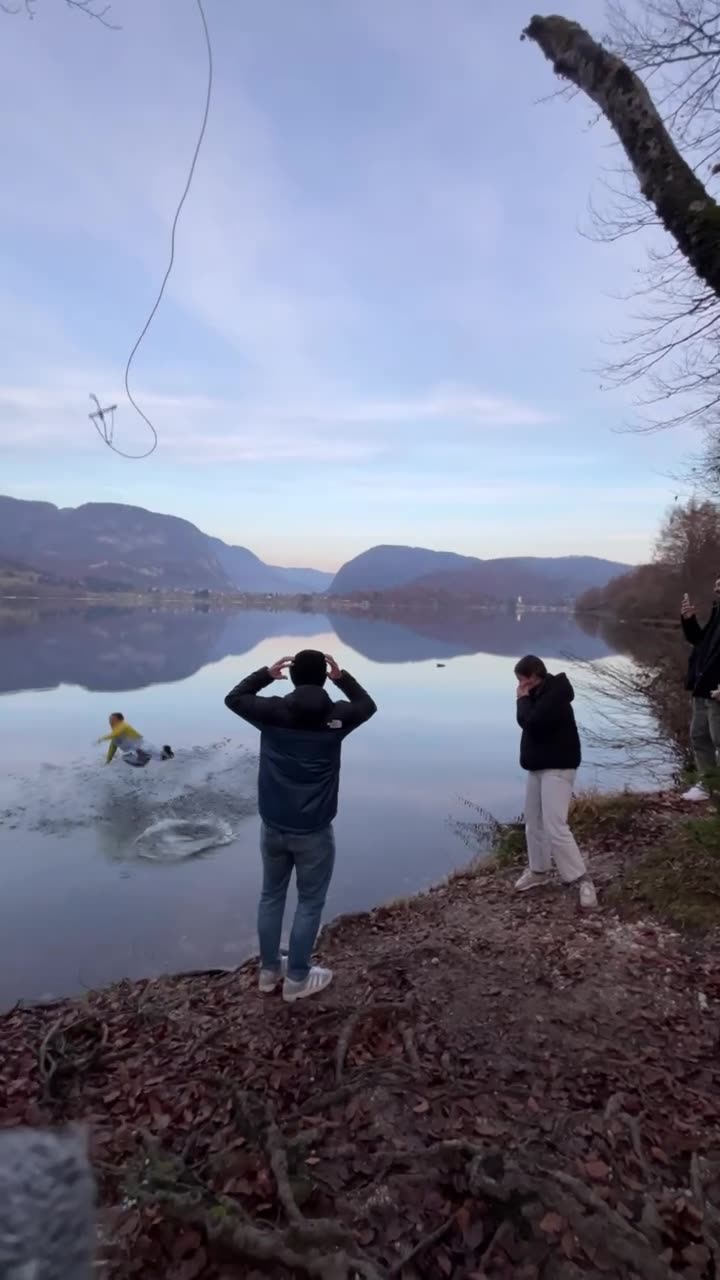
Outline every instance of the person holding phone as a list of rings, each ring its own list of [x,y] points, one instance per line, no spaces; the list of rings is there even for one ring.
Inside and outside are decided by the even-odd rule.
[[[687,593],[683,596],[681,607],[681,624],[685,638],[692,647],[688,663],[686,687],[691,694],[692,704],[690,731],[691,744],[699,780],[682,798],[697,803],[709,798],[703,779],[717,768],[720,750],[720,646],[720,577],[714,587],[714,600],[709,617],[704,626],[699,622],[696,610]]]
[[[260,959],[259,990],[272,994],[283,980],[283,998],[290,1003],[320,993],[332,981],[332,970],[312,965],[311,959],[333,870],[335,854],[333,823],[337,813],[342,744],[348,735],[371,718],[377,710],[375,702],[348,672],[341,670],[334,658],[315,650],[303,650],[293,657],[285,657],[247,677],[224,698],[227,708],[261,731],[258,789],[262,832],[263,887],[258,912]],[[287,962],[280,956],[280,945],[286,897],[293,869],[296,875],[298,903],[291,932]],[[286,696],[259,697],[264,688],[289,677],[294,689]],[[324,687],[328,677],[345,699],[333,702]]]

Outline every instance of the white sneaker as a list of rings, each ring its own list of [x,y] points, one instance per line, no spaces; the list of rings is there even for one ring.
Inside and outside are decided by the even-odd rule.
[[[333,974],[331,970],[317,966],[312,966],[305,980],[298,982],[286,977],[283,986],[283,1000],[290,1003],[310,996],[318,994],[329,986],[333,978]]]
[[[583,879],[580,884],[579,889],[579,896],[580,906],[584,909],[592,909],[596,908],[598,904],[597,893],[594,885],[592,881],[588,879]]]
[[[538,873],[526,868],[515,883],[514,887],[516,891],[523,892],[548,884],[548,873]]]
[[[274,993],[282,980],[287,976],[288,960],[287,955],[281,956],[280,969],[278,970],[265,969],[261,968],[259,973],[258,988],[261,993],[268,994]]]
[[[696,784],[681,796],[683,801],[695,803],[708,801],[710,797],[704,787],[700,784]]]

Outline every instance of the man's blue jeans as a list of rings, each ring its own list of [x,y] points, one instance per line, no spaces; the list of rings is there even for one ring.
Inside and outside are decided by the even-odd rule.
[[[263,863],[263,885],[258,912],[258,924],[261,964],[264,969],[279,971],[282,924],[288,888],[293,869],[296,873],[298,903],[289,941],[288,978],[302,982],[307,976],[334,865],[335,855],[335,842],[332,825],[320,831],[300,835],[281,831],[263,825],[261,833],[261,848]]]

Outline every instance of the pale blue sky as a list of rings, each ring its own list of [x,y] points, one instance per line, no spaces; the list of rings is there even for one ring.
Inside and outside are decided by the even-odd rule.
[[[628,415],[630,394],[602,392],[596,368],[608,354],[605,341],[628,326],[627,304],[619,301],[643,255],[639,242],[600,247],[577,234],[603,168],[615,162],[607,135],[583,101],[538,103],[555,85],[538,49],[518,39],[531,3],[465,0],[205,0],[215,51],[215,93],[207,141],[180,228],[175,276],[136,364],[135,387],[160,432],[159,450],[145,462],[125,462],[104,448],[87,421],[89,391],[118,402],[117,441],[131,451],[147,441],[121,390],[123,366],[165,268],[169,227],[198,129],[205,79],[204,45],[194,0],[112,0],[119,31],[106,30],[54,0],[38,0],[36,21],[0,14],[0,74],[7,118],[0,209],[0,491],[72,505],[91,500],[129,502],[181,515],[278,563],[310,563],[329,568],[377,541],[408,542],[480,555],[590,553],[635,561],[647,556],[657,521],[677,490],[676,473],[688,440],[677,434],[639,437],[616,432]],[[602,5],[595,0],[567,0],[562,11],[602,30]]]

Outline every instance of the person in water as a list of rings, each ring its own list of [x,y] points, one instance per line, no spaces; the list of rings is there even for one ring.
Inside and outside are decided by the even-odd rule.
[[[578,885],[581,907],[592,908],[597,905],[596,890],[568,823],[568,815],[576,773],[581,761],[581,746],[573,709],[574,690],[565,673],[550,675],[542,660],[532,654],[520,659],[515,668],[517,680],[517,721],[521,728],[520,764],[528,773],[525,812],[526,836],[529,865],[515,884],[517,891],[527,891],[546,884],[553,861],[563,882]]]
[[[377,710],[375,702],[349,673],[340,669],[334,658],[313,650],[306,650],[256,671],[235,687],[224,700],[227,708],[261,731],[258,787],[263,871],[263,884],[258,913],[260,960],[259,989],[266,993],[274,992],[283,978],[283,998],[290,1002],[319,993],[331,983],[332,971],[310,963],[333,870],[335,854],[333,823],[337,812],[342,743],[351,732],[370,719]],[[296,875],[298,903],[292,927],[286,967],[279,952],[287,892],[293,869]],[[260,692],[277,681],[286,679],[288,671],[294,690],[286,696],[259,697]],[[344,701],[332,701],[324,687],[328,677],[345,697]]]
[[[105,763],[110,765],[115,755],[119,751],[125,763],[134,767],[145,767],[157,753],[146,744],[141,734],[127,722],[122,714],[116,712],[109,715],[110,733],[98,739],[98,744],[109,742]],[[166,760],[174,758],[174,753],[170,745],[163,745],[159,759]]]

